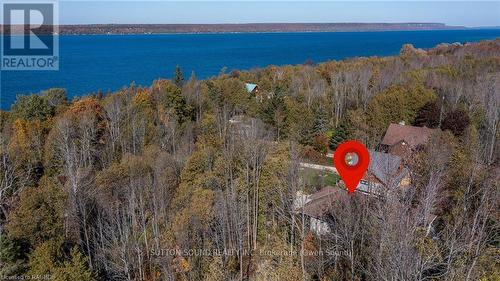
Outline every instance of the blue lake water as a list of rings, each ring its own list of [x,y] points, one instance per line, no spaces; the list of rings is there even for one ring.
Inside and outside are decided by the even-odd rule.
[[[484,30],[422,31],[382,32],[297,33],[254,33],[220,34],[130,35],[94,35],[60,36],[60,71],[1,71],[0,109],[9,109],[17,94],[35,93],[45,89],[56,87],[66,88],[70,97],[92,93],[118,90],[134,81],[138,85],[150,85],[153,80],[161,77],[170,79],[177,64],[182,67],[186,80],[194,70],[198,78],[206,78],[218,74],[224,66],[229,71],[236,69],[244,70],[271,65],[299,64],[309,60],[319,62],[361,56],[384,56],[398,54],[402,45],[408,42],[419,48],[429,48],[443,42],[470,42],[488,39],[500,38],[500,29]]]

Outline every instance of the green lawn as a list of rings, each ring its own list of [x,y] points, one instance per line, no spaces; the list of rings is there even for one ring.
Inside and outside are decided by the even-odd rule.
[[[302,178],[306,186],[307,187],[311,187],[314,191],[318,187],[330,186],[334,186],[340,178],[339,176],[333,173],[328,171],[324,171],[308,168],[301,167],[300,173]]]

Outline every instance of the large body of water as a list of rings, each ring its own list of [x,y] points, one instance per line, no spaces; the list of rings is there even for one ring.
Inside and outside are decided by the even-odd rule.
[[[398,54],[402,45],[408,42],[419,48],[429,48],[441,43],[470,42],[488,39],[500,38],[500,29],[484,30],[415,31],[387,32],[349,32],[327,33],[261,33],[215,34],[135,35],[102,35],[60,36],[60,71],[1,71],[1,79],[0,108],[6,110],[14,102],[16,94],[36,93],[42,90],[55,87],[66,88],[69,97],[101,91],[113,91],[128,85],[133,81],[138,85],[150,85],[154,79],[172,77],[176,64],[180,65],[184,72],[185,78],[189,78],[191,71],[195,71],[198,78],[206,78],[219,73],[224,66],[229,71],[236,69],[243,70],[270,65],[300,64],[308,60],[319,62],[361,56],[384,56]]]

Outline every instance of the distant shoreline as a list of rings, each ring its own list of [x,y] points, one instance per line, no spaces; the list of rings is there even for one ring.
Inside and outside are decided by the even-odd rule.
[[[416,31],[439,30],[463,30],[476,29],[463,26],[450,26],[440,23],[250,23],[246,24],[99,24],[77,25],[62,25],[58,26],[58,34],[63,35],[117,35],[140,34],[208,34],[231,33],[275,33],[342,32],[366,32],[389,31]],[[51,30],[40,30],[47,33],[51,33]]]
[[[279,31],[247,32],[196,32],[158,33],[121,33],[99,34],[83,34],[85,33],[77,34],[57,34],[63,36],[112,36],[153,35],[210,35],[241,34],[291,34],[295,33],[299,34],[316,33],[374,33],[397,32],[416,32],[423,31],[421,32],[430,31],[456,31],[479,30],[500,30],[500,28],[484,28],[479,29],[469,28],[459,28],[455,29],[437,29],[415,30],[380,30],[364,31],[366,30],[358,31]]]

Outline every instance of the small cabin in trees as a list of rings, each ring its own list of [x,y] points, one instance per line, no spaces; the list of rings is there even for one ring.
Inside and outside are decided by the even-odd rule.
[[[257,84],[247,83],[245,83],[245,87],[248,93],[255,94],[257,94],[259,92],[259,88]]]
[[[257,84],[247,83],[245,83],[245,87],[247,91],[247,93],[254,95],[256,99],[260,102],[262,102],[264,98],[264,97],[268,99],[272,98],[273,97],[273,93],[270,92],[266,93],[262,92]]]

